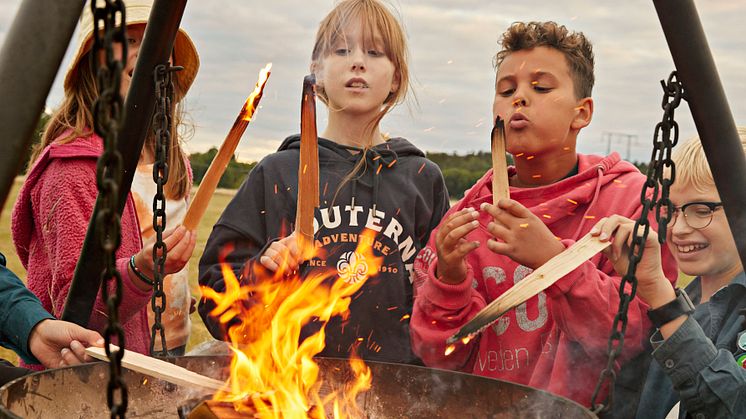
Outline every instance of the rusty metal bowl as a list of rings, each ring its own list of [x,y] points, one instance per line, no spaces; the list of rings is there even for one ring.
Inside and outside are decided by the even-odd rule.
[[[367,362],[373,377],[372,388],[359,396],[358,402],[368,418],[577,418],[595,418],[593,414],[575,402],[530,387],[463,373],[412,366],[371,362]],[[20,378],[0,388],[0,418],[107,418],[106,389],[108,381],[108,366],[103,363],[92,363],[77,366],[45,371]],[[178,418],[178,407],[206,396],[201,390],[182,387],[127,370],[124,377],[128,387],[129,399],[127,418]],[[225,379],[229,358],[212,356],[169,358],[165,360],[216,379]],[[352,374],[346,360],[319,357],[322,378],[327,386],[334,387],[348,381]]]

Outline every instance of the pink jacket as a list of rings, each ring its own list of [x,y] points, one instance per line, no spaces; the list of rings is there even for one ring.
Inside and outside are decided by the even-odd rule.
[[[13,239],[19,258],[28,272],[27,285],[40,299],[45,309],[59,318],[63,310],[98,192],[96,184],[96,162],[103,149],[102,140],[96,135],[79,138],[67,144],[53,144],[46,148],[29,172],[13,209],[12,220]],[[121,244],[117,252],[117,268],[122,275],[123,285],[123,298],[120,307],[120,318],[125,332],[126,348],[141,353],[148,353],[150,341],[146,308],[152,292],[144,292],[135,286],[129,276],[128,263],[130,257],[142,248],[139,225],[132,199],[129,195],[121,220]],[[103,332],[107,323],[107,310],[100,291],[89,321],[88,328]],[[113,292],[115,284],[111,282],[108,289]]]
[[[415,300],[411,326],[414,352],[429,366],[460,370],[545,389],[588,406],[597,380],[607,361],[607,342],[619,304],[618,290],[621,278],[615,274],[611,264],[602,254],[598,254],[561,279],[545,291],[509,312],[467,345],[458,344],[455,352],[445,357],[445,341],[487,304],[495,299],[533,271],[493,252],[483,245],[467,256],[468,271],[466,281],[457,285],[447,285],[434,277],[437,261],[434,231],[427,246],[422,250],[415,263]],[[646,177],[614,153],[607,157],[579,155],[579,174],[550,185],[528,189],[510,188],[511,197],[536,214],[567,247],[588,232],[600,218],[614,213],[635,219],[641,213],[640,192]],[[637,298],[630,303],[622,362],[639,352],[651,326],[646,314],[647,307]],[[488,171],[448,213],[458,211],[468,206],[478,209],[481,203],[492,201],[491,179],[492,171]],[[485,243],[491,236],[485,228],[492,218],[484,212],[479,218],[480,226],[466,240]],[[677,276],[675,263],[664,245],[663,263],[666,276],[674,283]]]

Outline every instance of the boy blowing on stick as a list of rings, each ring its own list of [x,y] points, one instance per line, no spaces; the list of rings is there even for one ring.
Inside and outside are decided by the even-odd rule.
[[[620,214],[633,219],[641,215],[640,190],[646,179],[632,164],[621,160],[617,152],[605,157],[576,154],[577,134],[590,123],[594,108],[591,92],[594,81],[592,46],[582,33],[572,32],[551,21],[512,24],[502,36],[502,49],[495,58],[497,72],[493,116],[505,119],[506,150],[514,156],[515,166],[508,169],[511,199],[502,199],[492,206],[492,170],[488,171],[447,214],[418,257],[415,267],[417,277],[415,302],[411,325],[414,352],[429,366],[460,370],[541,388],[589,406],[596,382],[607,361],[607,342],[619,303],[618,289],[621,280],[606,257],[599,253],[548,288],[503,316],[480,335],[445,356],[446,340],[486,305],[590,231],[598,220],[607,215]],[[625,346],[620,362],[639,352],[651,326],[645,314],[648,307],[636,298],[629,306]],[[677,273],[672,257],[665,249],[662,258],[665,275],[673,283]]]

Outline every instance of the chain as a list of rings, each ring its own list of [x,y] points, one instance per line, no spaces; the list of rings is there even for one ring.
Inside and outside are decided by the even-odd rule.
[[[125,341],[124,332],[119,321],[118,311],[122,298],[122,278],[116,267],[116,251],[121,244],[120,219],[118,212],[118,190],[121,184],[122,158],[117,149],[119,127],[123,119],[124,109],[120,91],[121,73],[126,65],[127,51],[125,13],[125,7],[122,0],[105,0],[105,7],[97,7],[97,1],[90,2],[94,20],[93,43],[91,54],[94,71],[100,93],[93,107],[94,130],[104,141],[104,151],[97,163],[97,182],[100,204],[95,221],[98,240],[103,252],[105,267],[101,274],[102,293],[107,306],[108,322],[104,332],[106,354],[110,360],[110,375],[107,390],[107,400],[111,418],[124,418],[128,405],[127,388],[122,376],[121,361],[124,354]],[[121,59],[115,58],[114,43],[119,43],[121,50]],[[109,283],[113,278],[116,284],[114,295],[110,295],[108,288]],[[121,349],[112,351],[110,344],[115,337]],[[99,62],[102,48],[105,52],[105,65],[101,66]]]
[[[614,319],[612,331],[608,341],[608,363],[601,373],[592,397],[591,406],[595,414],[609,411],[613,403],[613,394],[616,377],[615,366],[616,358],[621,354],[628,320],[627,313],[630,302],[634,299],[637,286],[636,269],[643,256],[644,245],[650,230],[649,213],[654,210],[659,229],[659,242],[665,242],[667,224],[673,213],[673,205],[669,198],[669,189],[675,178],[675,166],[671,158],[672,149],[678,142],[678,125],[674,119],[674,111],[684,97],[683,87],[673,71],[666,82],[660,81],[664,92],[662,106],[664,113],[662,121],[656,125],[654,133],[654,147],[647,173],[647,178],[641,192],[642,211],[634,226],[632,244],[629,251],[629,263],[627,272],[622,278],[619,289],[620,301],[618,311]],[[605,403],[597,404],[597,398],[604,383],[608,383],[608,396]],[[665,212],[661,215],[661,208],[667,208]]]
[[[156,184],[156,193],[153,200],[153,218],[152,222],[156,237],[152,255],[154,264],[153,293],[151,301],[151,307],[154,314],[154,322],[151,329],[151,338],[150,353],[156,355],[154,348],[157,334],[159,335],[162,349],[158,355],[168,355],[168,350],[165,335],[165,329],[161,322],[162,316],[166,308],[166,295],[164,291],[165,263],[167,256],[167,247],[163,241],[163,233],[166,227],[166,200],[164,192],[164,187],[168,181],[169,173],[168,161],[169,151],[169,145],[172,133],[172,106],[173,90],[172,75],[174,71],[182,70],[182,67],[172,67],[168,64],[161,64],[155,68],[154,75],[156,98],[156,108],[153,120],[153,126],[155,137],[155,162],[153,168],[153,179]]]

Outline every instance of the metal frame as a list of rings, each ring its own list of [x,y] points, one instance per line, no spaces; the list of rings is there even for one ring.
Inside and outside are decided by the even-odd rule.
[[[37,125],[48,95],[65,53],[86,0],[70,1],[48,0],[24,0],[9,30],[0,52],[0,125],[3,131],[2,139],[3,151],[0,155],[0,212],[3,207],[16,175],[29,152],[34,130]]]

